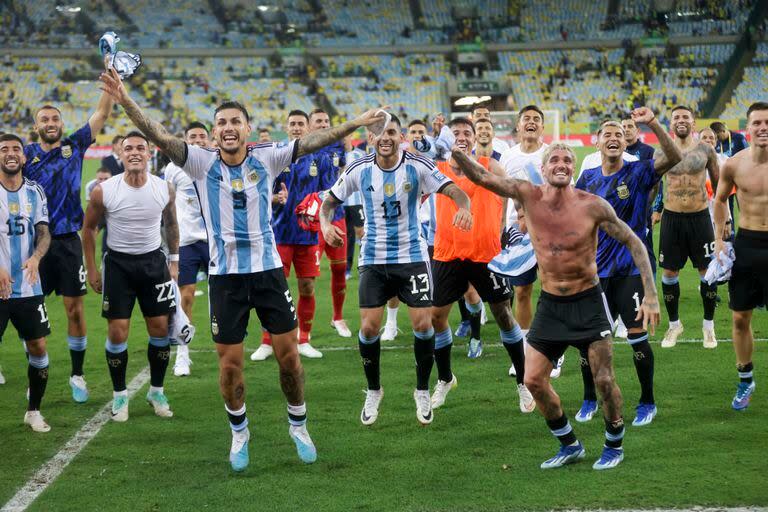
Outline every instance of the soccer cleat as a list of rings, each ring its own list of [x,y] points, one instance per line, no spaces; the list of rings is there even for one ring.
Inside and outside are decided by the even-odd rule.
[[[575,445],[565,446],[561,445],[559,450],[555,456],[545,461],[540,465],[541,469],[547,469],[558,468],[568,464],[577,462],[585,457],[586,452],[582,444],[577,441]]]
[[[292,425],[289,428],[289,433],[296,446],[298,455],[302,462],[309,464],[314,463],[317,459],[317,453],[316,448],[310,437],[305,425],[296,426]]]
[[[737,391],[732,401],[732,408],[735,410],[743,410],[747,408],[756,386],[754,381],[750,383],[742,382],[738,383]]]
[[[594,470],[605,470],[615,468],[624,458],[624,453],[623,448],[613,448],[606,446],[604,446],[601,456],[592,466]]]
[[[524,384],[517,384],[517,390],[519,397],[519,405],[521,413],[530,413],[535,409],[536,405],[535,401],[533,397],[527,388]]]
[[[348,281],[351,279],[352,279],[352,273],[351,271],[347,271],[346,273],[345,271],[345,280]]]
[[[366,390],[366,397],[363,408],[361,412],[360,419],[363,425],[372,425],[376,420],[378,416],[378,410],[383,397],[383,387],[378,390]]]
[[[468,350],[467,357],[473,359],[479,358],[483,352],[483,345],[481,340],[477,339],[471,338],[468,346]]]
[[[251,355],[251,361],[263,361],[273,355],[273,349],[271,345],[266,344],[262,343]]]
[[[413,397],[416,403],[416,412],[417,420],[423,425],[428,425],[432,422],[433,418],[430,395],[428,390],[417,390],[414,390]]]
[[[6,380],[3,374],[2,373],[2,369],[0,366],[0,385],[2,385],[6,383]]]
[[[154,409],[155,414],[160,417],[169,418],[173,416],[173,412],[171,410],[166,396],[162,392],[156,391],[151,391],[147,393],[146,398],[148,402]]]
[[[39,411],[26,411],[24,418],[24,423],[29,426],[35,432],[42,433],[46,433],[50,431],[51,427],[47,423],[44,418]]]
[[[653,404],[643,403],[639,403],[636,409],[636,416],[631,424],[634,426],[643,426],[647,425],[651,423],[655,417],[657,413],[657,407]]]
[[[717,347],[717,341],[715,333],[714,328],[708,329],[704,327],[702,330],[703,334],[703,347],[709,349],[713,349]]]
[[[677,342],[678,337],[684,332],[684,328],[681,322],[677,327],[670,326],[666,332],[664,337],[661,343],[661,348],[670,348],[675,346]]]
[[[342,320],[332,320],[331,325],[337,332],[340,336],[344,338],[348,338],[352,337],[352,333],[345,321],[346,320],[340,319]]]
[[[249,464],[248,442],[250,437],[249,430],[246,428],[240,431],[232,431],[232,442],[229,457],[232,470],[238,472],[244,471]]]
[[[487,313],[485,308],[485,304],[481,302],[481,325],[485,325],[487,322]]]
[[[189,350],[187,346],[181,345],[177,347],[176,357],[173,370],[173,374],[178,377],[185,376],[189,376],[191,372],[190,369],[192,362],[189,356]]]
[[[452,374],[452,378],[449,382],[438,380],[431,397],[431,405],[432,409],[436,409],[442,406],[445,402],[447,395],[453,388],[457,387],[457,380],[456,376]]]
[[[584,400],[582,405],[575,417],[576,421],[583,423],[591,420],[598,409],[598,405],[597,401],[588,400]]]
[[[323,353],[312,347],[309,342],[305,343],[300,343],[298,346],[298,351],[300,355],[309,358],[314,359],[318,359],[323,357]]]
[[[380,340],[383,341],[392,341],[398,336],[399,330],[396,325],[391,325],[387,324],[384,328]]]
[[[123,395],[118,395],[113,398],[112,409],[112,420],[118,422],[126,422],[129,416],[128,411],[128,397]]]
[[[84,403],[88,401],[89,395],[86,383],[82,375],[78,376],[71,376],[69,380],[69,384],[71,388],[73,400],[78,403]]]
[[[455,336],[460,337],[467,337],[470,333],[471,329],[471,325],[469,320],[461,321],[461,322],[454,333]]]
[[[557,361],[550,373],[550,378],[555,379],[559,377],[561,373],[562,369],[562,365],[564,362],[564,353]]]

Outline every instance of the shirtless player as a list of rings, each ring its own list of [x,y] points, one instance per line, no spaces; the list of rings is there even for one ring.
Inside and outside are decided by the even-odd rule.
[[[453,149],[452,156],[470,180],[504,197],[511,197],[522,204],[541,275],[542,291],[527,340],[531,348],[526,357],[525,385],[531,391],[551,430],[561,443],[561,448],[555,456],[540,465],[544,469],[559,467],[584,458],[585,450],[577,439],[562,409],[559,397],[551,386],[549,376],[555,362],[569,346],[587,347],[595,382],[605,404],[606,441],[602,456],[592,466],[598,470],[613,468],[623,460],[622,442],[624,434],[621,391],[615,381],[612,359],[612,320],[599,284],[596,262],[597,232],[599,228],[628,247],[641,275],[644,297],[637,316],[645,328],[650,324],[652,329],[658,323],[659,309],[655,286],[646,249],[640,239],[617,217],[613,208],[603,198],[571,188],[575,157],[569,146],[562,144],[552,144],[543,154],[544,184],[537,186],[527,181],[501,177],[486,172],[458,149]]]

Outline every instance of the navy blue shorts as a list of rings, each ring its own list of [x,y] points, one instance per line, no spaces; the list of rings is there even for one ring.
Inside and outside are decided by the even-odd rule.
[[[522,274],[518,276],[513,276],[507,277],[508,282],[513,286],[524,286],[533,284],[537,278],[537,265]]]
[[[192,244],[180,247],[179,252],[179,277],[178,282],[179,286],[195,284],[197,280],[197,275],[200,270],[207,272],[209,261],[209,249],[206,241],[199,241]]]

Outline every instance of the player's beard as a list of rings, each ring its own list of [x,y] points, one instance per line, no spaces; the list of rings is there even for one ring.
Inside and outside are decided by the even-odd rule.
[[[5,163],[0,163],[0,171],[4,174],[11,175],[9,176],[14,176],[18,174],[22,169],[22,165],[19,164],[17,168],[15,169],[11,169],[6,166]]]
[[[38,134],[43,141],[48,144],[52,144],[57,142],[61,139],[62,135],[62,128],[58,127],[56,133],[53,137],[48,134],[46,129],[42,128],[38,130]]]
[[[674,131],[675,135],[679,138],[687,138],[691,133],[691,128],[686,125],[682,124],[680,124],[675,126],[675,130]],[[684,133],[680,133],[680,129],[684,129]]]

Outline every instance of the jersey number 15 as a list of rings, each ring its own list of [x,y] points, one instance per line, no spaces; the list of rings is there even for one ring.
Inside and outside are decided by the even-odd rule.
[[[17,236],[24,235],[26,231],[26,227],[24,221],[22,217],[16,217],[13,221],[9,218],[7,221],[8,229],[8,236]]]

